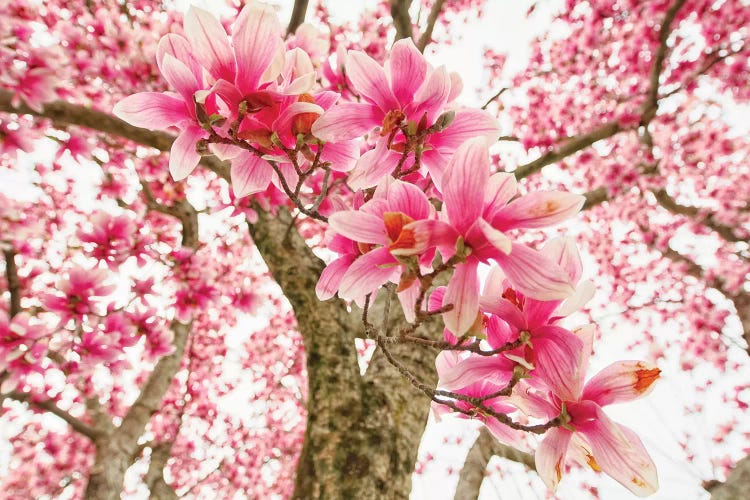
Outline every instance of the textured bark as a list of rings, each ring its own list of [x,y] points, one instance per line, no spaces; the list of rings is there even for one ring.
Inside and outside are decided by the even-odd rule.
[[[287,211],[281,209],[276,217],[260,212],[258,223],[249,226],[251,234],[270,270],[294,309],[307,354],[309,396],[307,403],[308,419],[303,449],[298,466],[294,497],[300,499],[329,499],[408,498],[412,473],[429,406],[426,399],[422,397],[379,355],[375,357],[365,378],[360,376],[353,342],[362,329],[358,315],[349,314],[344,303],[336,299],[320,303],[313,290],[324,264],[314,256],[294,227],[292,219]],[[420,374],[434,376],[434,354],[404,349]]]
[[[173,441],[161,443],[153,447],[151,453],[149,467],[144,477],[144,481],[150,492],[150,499],[155,500],[174,500],[179,498],[174,490],[165,480],[163,476],[163,471],[170,457]]]
[[[479,435],[469,451],[460,475],[454,498],[454,500],[477,500],[480,490],[486,474],[486,469],[492,457],[497,456],[523,464],[530,469],[535,470],[535,464],[533,455],[518,450],[509,446],[499,443],[484,427],[480,429]]]
[[[12,318],[21,311],[20,300],[20,284],[17,272],[17,267],[15,261],[15,251],[12,247],[3,251],[6,263],[6,275],[8,290],[10,295],[9,304],[9,318]]]
[[[519,180],[538,172],[544,167],[567,157],[590,146],[596,142],[613,136],[624,130],[618,122],[611,122],[602,125],[590,132],[572,137],[566,140],[564,144],[557,149],[547,152],[539,158],[528,163],[518,166],[514,172],[515,177]]]
[[[740,500],[748,498],[748,492],[750,492],[750,457],[745,457],[737,463],[725,482],[712,485],[709,489],[711,496],[711,500]]]

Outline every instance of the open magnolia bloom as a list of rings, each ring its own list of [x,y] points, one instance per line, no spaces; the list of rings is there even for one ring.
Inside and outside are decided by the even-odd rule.
[[[416,241],[410,228],[413,222],[434,217],[434,209],[424,193],[416,186],[387,177],[379,185],[371,199],[356,210],[342,210],[331,215],[329,219],[330,226],[337,236],[351,242],[349,247],[340,238],[337,247],[343,255],[327,267],[321,275],[317,289],[318,297],[322,299],[329,298],[337,291],[340,298],[362,303],[366,295],[374,293],[388,281],[399,284],[399,296],[407,316],[413,318],[413,291],[416,287],[411,281],[401,282],[405,267],[398,257],[419,255],[421,264],[428,266],[435,254]]]
[[[283,30],[276,14],[270,6],[257,2],[248,2],[234,22],[230,38],[221,23],[210,12],[192,6],[185,15],[184,27],[185,37],[172,33],[162,37],[157,50],[157,64],[173,92],[142,92],[127,97],[115,105],[113,114],[133,125],[153,129],[178,128],[181,132],[172,147],[169,168],[174,180],[185,179],[194,169],[202,156],[195,147],[199,141],[211,138],[210,129],[226,135],[233,123],[235,135],[253,149],[249,150],[225,143],[213,143],[210,150],[221,158],[232,160],[231,177],[235,196],[243,196],[265,190],[273,178],[273,169],[259,154],[278,160],[281,152],[277,145],[294,146],[298,135],[310,134],[312,123],[338,100],[338,94],[328,91],[313,93],[317,75],[308,55],[298,47],[285,52],[282,35]],[[335,170],[345,171],[353,166],[358,154],[355,143],[344,142],[328,145],[320,160],[330,162]],[[282,174],[290,185],[296,184],[296,171],[289,165],[281,165]],[[315,144],[311,156],[318,151]]]
[[[661,373],[657,367],[643,361],[618,361],[608,366],[584,384],[594,330],[586,327],[578,331],[586,347],[578,360],[577,380],[572,384],[559,385],[555,384],[519,383],[510,401],[528,415],[539,418],[550,418],[563,414],[566,422],[561,426],[548,430],[536,451],[537,471],[547,486],[554,491],[561,479],[565,469],[566,461],[570,460],[599,472],[603,471],[638,496],[647,496],[658,490],[658,480],[655,465],[635,432],[628,428],[609,419],[602,407],[611,404],[631,401],[648,394]],[[571,393],[571,386],[576,387],[575,391]]]
[[[499,137],[499,126],[496,120],[483,110],[455,109],[450,120],[439,123],[440,116],[451,109],[451,104],[460,93],[461,81],[457,74],[448,74],[445,67],[431,68],[409,37],[395,42],[384,68],[362,51],[349,51],[345,59],[344,69],[355,93],[360,96],[360,102],[342,102],[325,113],[312,127],[313,135],[327,141],[334,142],[356,138],[380,128],[375,148],[362,155],[351,174],[348,183],[354,190],[375,186],[385,176],[393,172],[407,147],[416,147],[413,143],[420,134],[424,134],[419,168],[424,167],[438,188],[442,185],[443,173],[450,157],[459,145],[473,137],[483,137],[491,141]]]
[[[590,299],[594,291],[591,282],[587,280],[577,285],[575,293],[566,300],[541,301],[527,297],[513,288],[499,267],[493,267],[487,276],[483,293],[480,299],[480,321],[475,321],[474,328],[480,327],[482,331],[469,333],[480,334],[484,338],[490,349],[499,349],[513,342],[519,342],[517,347],[503,351],[495,356],[487,356],[471,353],[459,360],[441,374],[440,385],[450,389],[458,389],[482,380],[494,380],[498,390],[510,381],[515,364],[519,364],[530,370],[530,374],[558,387],[567,387],[566,394],[571,395],[580,389],[573,386],[574,382],[579,380],[580,358],[584,345],[580,337],[560,324],[564,317],[581,307]],[[560,265],[568,274],[572,283],[579,283],[582,267],[579,254],[573,240],[568,238],[557,238],[549,241],[540,253]],[[442,298],[444,290],[436,290],[430,298],[430,307],[434,309]],[[459,341],[451,331],[445,331],[446,340],[454,344]]]
[[[505,233],[511,229],[547,227],[571,217],[579,211],[584,202],[583,196],[557,191],[542,191],[516,197],[518,190],[513,174],[497,173],[490,175],[488,146],[482,138],[470,140],[461,145],[453,156],[447,168],[443,197],[443,206],[439,219],[419,221],[413,225],[416,239],[437,248],[446,261],[459,251],[465,255],[464,262],[458,265],[446,291],[444,304],[453,304],[453,308],[444,315],[446,327],[457,335],[462,335],[474,324],[479,308],[479,281],[477,273],[478,265],[492,260],[499,265],[514,286],[528,296],[547,301],[564,299],[574,292],[570,276],[557,262],[522,244],[513,242]]]

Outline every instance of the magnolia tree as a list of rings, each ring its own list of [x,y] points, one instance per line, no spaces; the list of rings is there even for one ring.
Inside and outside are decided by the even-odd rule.
[[[285,26],[273,6],[252,1],[223,4],[213,13],[193,6],[183,14],[161,0],[63,2],[16,0],[0,5],[0,165],[0,242],[5,258],[0,326],[1,416],[10,447],[0,487],[3,497],[183,497],[406,498],[426,420],[473,419],[484,425],[461,473],[456,498],[476,498],[489,458],[494,453],[527,464],[552,492],[571,467],[608,475],[638,496],[658,491],[657,470],[637,431],[607,416],[606,406],[646,396],[667,365],[686,372],[710,368],[710,381],[743,370],[750,333],[750,167],[750,145],[730,111],[750,101],[748,55],[750,9],[740,1],[587,1],[559,5],[548,30],[532,41],[528,65],[516,73],[505,68],[506,54],[487,48],[483,106],[467,107],[460,74],[448,71],[440,53],[489,6],[480,1],[377,1],[355,23],[337,22],[324,1],[313,5],[297,0]],[[747,380],[734,383],[721,395],[726,424],[713,439],[736,444],[706,456],[719,467],[705,487],[721,497],[736,481],[721,483],[746,443]],[[595,340],[609,338],[590,313],[617,304],[631,344],[644,358],[624,354],[596,374],[587,369]],[[689,435],[681,440],[687,461],[695,458]]]

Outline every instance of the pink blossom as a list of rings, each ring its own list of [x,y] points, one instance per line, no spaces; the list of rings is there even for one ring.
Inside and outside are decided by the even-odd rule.
[[[77,267],[70,270],[67,277],[58,282],[58,291],[63,294],[48,294],[41,300],[48,311],[58,313],[60,317],[60,322],[64,323],[69,319],[96,312],[96,304],[98,298],[108,295],[115,289],[114,285],[104,284],[109,275],[106,270],[97,268],[87,269]]]
[[[375,147],[361,157],[351,174],[348,183],[354,189],[372,187],[394,170],[408,142],[418,133],[430,129],[449,108],[450,103],[457,97],[461,89],[460,78],[447,72],[443,66],[432,69],[410,39],[395,42],[384,67],[362,51],[349,51],[343,64],[353,91],[360,96],[360,101],[340,103],[325,113],[313,124],[312,131],[315,136],[329,142],[353,139],[380,128]],[[426,139],[421,156],[421,161],[438,187],[442,186],[442,176],[449,157],[461,143],[472,137],[483,137],[493,141],[499,134],[498,124],[490,115],[480,110],[455,110],[452,119],[443,118],[447,126],[440,125]],[[402,126],[409,130],[409,136],[403,135]]]
[[[634,400],[648,393],[659,376],[661,370],[650,364],[639,361],[619,361],[608,366],[587,382],[581,391],[582,383],[574,383],[578,388],[575,393],[570,394],[570,384],[557,385],[552,383],[548,390],[533,390],[529,384],[519,384],[518,392],[511,400],[526,413],[534,417],[553,418],[562,413],[566,419],[565,425],[548,430],[536,453],[537,469],[544,483],[554,491],[561,480],[567,458],[583,466],[587,465],[596,471],[605,472],[638,496],[646,496],[655,492],[659,486],[655,466],[637,435],[629,428],[611,421],[601,408],[606,405]],[[583,356],[579,357],[578,380],[582,382],[588,360],[593,332],[589,331],[582,334],[586,348]]]
[[[541,191],[517,197],[517,184],[512,174],[498,173],[490,175],[487,146],[483,139],[473,139],[461,145],[449,163],[445,179],[444,202],[439,220],[420,221],[413,225],[416,240],[429,247],[436,246],[447,260],[459,251],[464,258],[463,263],[457,265],[445,295],[445,304],[453,304],[453,308],[444,315],[446,327],[457,335],[463,335],[475,321],[479,310],[479,282],[477,274],[478,264],[494,260],[500,267],[514,286],[528,296],[541,300],[561,300],[574,291],[569,275],[560,265],[527,246],[513,242],[504,232],[518,228],[536,228],[549,226],[573,216],[579,211],[584,201],[583,196],[555,191]]]
[[[392,179],[384,179],[376,190],[371,200],[365,203],[357,210],[347,210],[336,212],[330,216],[329,220],[332,230],[347,240],[338,239],[338,244],[343,255],[324,270],[319,281],[317,290],[320,298],[329,297],[337,290],[339,297],[361,303],[366,295],[374,292],[388,281],[399,284],[399,297],[408,307],[413,291],[413,281],[400,282],[405,267],[398,258],[408,256],[420,256],[424,263],[429,263],[431,259],[426,247],[417,242],[410,227],[414,221],[424,220],[434,216],[434,209],[422,191],[413,185]]]

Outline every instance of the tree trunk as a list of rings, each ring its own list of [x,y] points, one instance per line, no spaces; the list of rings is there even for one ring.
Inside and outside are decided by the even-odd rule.
[[[274,277],[294,309],[307,354],[308,384],[308,418],[303,448],[299,461],[293,498],[299,499],[391,499],[408,498],[418,449],[429,408],[428,400],[414,389],[381,355],[376,354],[365,377],[360,376],[354,340],[364,330],[358,316],[350,314],[342,301],[335,299],[320,303],[315,294],[315,285],[324,265],[314,255],[294,227],[292,217],[281,208],[276,216],[260,212],[258,223],[249,226],[255,243]],[[434,351],[393,348],[394,354],[409,362],[411,369],[427,383],[434,383]]]
[[[750,491],[750,456],[744,458],[737,463],[725,482],[710,487],[711,496],[711,500],[739,500],[748,498]]]

